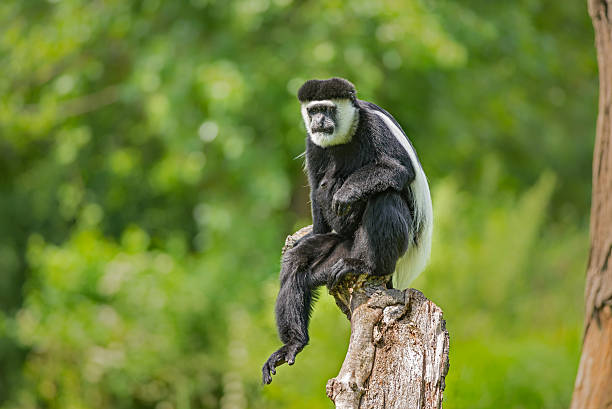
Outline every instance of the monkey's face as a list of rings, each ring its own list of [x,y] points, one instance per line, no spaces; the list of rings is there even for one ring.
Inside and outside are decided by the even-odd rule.
[[[358,111],[351,100],[347,99],[335,99],[333,100],[323,100],[311,101],[302,104],[302,115],[309,136],[314,143],[322,147],[331,146],[346,143],[350,141],[355,130],[358,117],[357,113]]]

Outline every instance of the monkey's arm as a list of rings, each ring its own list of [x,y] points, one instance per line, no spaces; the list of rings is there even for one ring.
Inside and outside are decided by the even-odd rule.
[[[331,228],[325,219],[321,208],[318,202],[313,198],[311,198],[312,208],[313,229],[312,232],[314,234],[322,234],[331,232],[332,230]]]
[[[416,177],[413,166],[406,166],[396,159],[387,157],[374,163],[369,164],[357,170],[346,179],[342,186],[334,195],[332,202],[332,208],[335,213],[340,214],[346,213],[352,203],[366,199],[371,195],[391,189],[400,191]]]

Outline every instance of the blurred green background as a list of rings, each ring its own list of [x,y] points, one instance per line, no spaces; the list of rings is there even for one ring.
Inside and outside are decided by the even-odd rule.
[[[157,409],[332,408],[324,393],[326,380],[337,374],[348,344],[349,324],[324,292],[312,318],[311,342],[292,367],[281,367],[271,387],[260,386],[260,366],[278,346],[273,314],[281,247],[286,235],[310,222],[307,183],[303,171],[304,133],[295,92],[305,79],[344,76],[356,84],[360,97],[388,109],[409,133],[431,182],[435,213],[435,235],[431,265],[413,285],[443,308],[452,340],[444,408],[565,408],[569,403],[580,350],[584,277],[587,254],[592,149],[596,122],[597,69],[592,30],[584,1],[523,0],[510,2],[474,0],[397,1],[213,0],[167,1],[155,0],[3,0],[0,9],[0,408],[153,408]]]

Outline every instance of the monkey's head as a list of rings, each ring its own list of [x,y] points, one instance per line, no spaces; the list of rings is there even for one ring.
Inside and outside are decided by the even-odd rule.
[[[359,110],[356,104],[356,90],[353,84],[343,78],[332,78],[325,80],[310,80],[305,82],[298,91],[298,98],[301,104],[301,111],[308,135],[313,142],[322,147],[333,146],[349,142],[354,134],[359,119]]]

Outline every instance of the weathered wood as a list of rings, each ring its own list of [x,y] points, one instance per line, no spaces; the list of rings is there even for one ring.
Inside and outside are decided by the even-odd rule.
[[[374,277],[363,275],[355,275],[347,277],[330,292],[339,307],[351,321],[351,337],[347,354],[339,374],[327,382],[327,394],[335,404],[337,409],[441,409],[446,374],[449,368],[449,335],[446,329],[441,309],[414,288],[403,291],[386,288],[391,277]],[[308,227],[287,238],[284,250],[294,245],[299,238],[310,232]]]
[[[586,277],[584,336],[583,347],[571,405],[571,409],[609,408],[612,404],[612,255],[612,114],[611,110],[612,102],[612,4],[607,0],[588,0],[588,8],[594,27],[599,69],[599,108],[593,164],[593,180],[590,227],[591,248]]]
[[[442,407],[442,397],[449,365],[449,336],[446,330],[441,309],[415,289],[400,290],[390,289],[364,281],[353,293],[352,298],[365,298],[364,302],[357,302],[352,312],[350,345],[344,362],[338,376],[328,381],[327,393],[338,409],[388,409],[413,408],[430,409]]]

